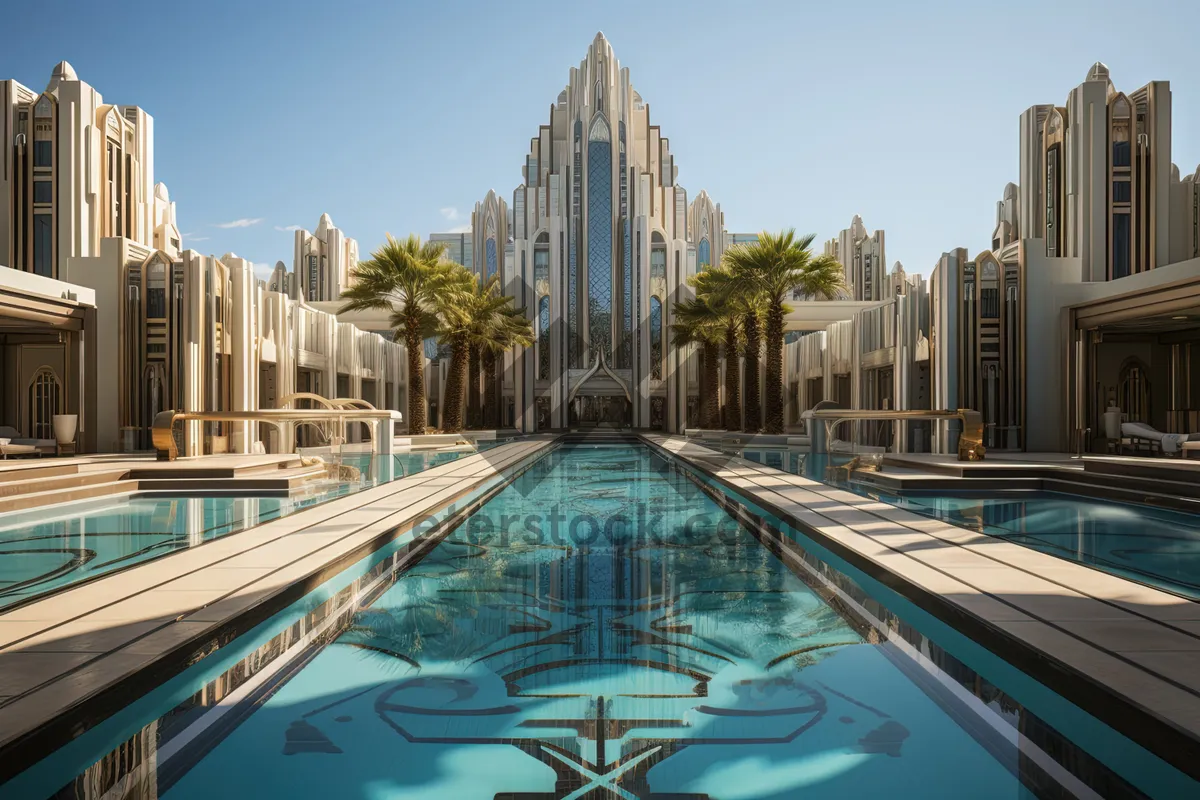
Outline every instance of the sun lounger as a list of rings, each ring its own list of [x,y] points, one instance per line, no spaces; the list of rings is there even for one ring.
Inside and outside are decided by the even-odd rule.
[[[1130,440],[1135,452],[1143,446],[1152,453],[1156,451],[1170,455],[1186,455],[1186,452],[1200,448],[1186,446],[1194,444],[1200,445],[1200,434],[1164,433],[1145,423],[1137,422],[1126,422],[1121,425],[1122,436]]]
[[[14,456],[19,455],[33,455],[38,453],[37,449],[34,445],[17,444],[10,443],[6,444],[0,444],[0,458],[7,459],[10,455]]]

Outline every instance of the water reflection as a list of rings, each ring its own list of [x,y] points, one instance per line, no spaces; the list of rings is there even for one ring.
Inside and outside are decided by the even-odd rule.
[[[343,455],[342,462],[354,467],[352,479],[334,478],[310,482],[287,497],[209,497],[144,495],[128,499],[97,501],[6,514],[0,529],[0,608],[134,564],[207,542],[333,499],[389,482],[475,453],[476,449],[466,448],[456,451],[401,453],[385,457],[366,453]],[[503,442],[488,442],[477,449],[484,450]]]
[[[322,650],[162,792],[169,798],[244,796],[429,798],[736,797],[1029,797],[1012,769],[971,736],[876,645],[787,568],[752,532],[736,524],[694,483],[643,448],[562,449],[535,464],[381,595],[337,640]]]

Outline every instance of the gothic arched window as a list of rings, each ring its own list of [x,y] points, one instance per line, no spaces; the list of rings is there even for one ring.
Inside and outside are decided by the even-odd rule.
[[[53,416],[61,412],[62,394],[62,386],[58,377],[49,367],[43,366],[37,370],[30,380],[28,391],[28,421],[30,438],[49,439],[53,438]]]

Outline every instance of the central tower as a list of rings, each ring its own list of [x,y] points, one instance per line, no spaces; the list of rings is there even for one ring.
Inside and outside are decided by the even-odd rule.
[[[501,392],[502,402],[512,402],[512,413],[503,415],[525,431],[596,425],[676,429],[686,421],[690,395],[696,392],[694,369],[687,355],[669,348],[670,307],[687,291],[686,278],[696,270],[697,244],[689,239],[689,227],[703,240],[705,264],[718,263],[726,242],[720,208],[703,195],[689,208],[686,191],[676,184],[677,171],[666,139],[650,121],[650,112],[603,35],[598,33],[550,110],[549,120],[531,141],[523,172],[524,182],[513,192],[509,248],[502,240],[491,245],[504,248],[503,271],[506,291],[525,307],[537,334],[535,345],[505,359]],[[491,193],[476,209],[472,227],[476,253],[481,253],[491,235],[485,221],[509,217],[505,202]]]

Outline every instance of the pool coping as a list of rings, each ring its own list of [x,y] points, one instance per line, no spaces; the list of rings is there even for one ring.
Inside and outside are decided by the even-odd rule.
[[[142,694],[291,604],[350,565],[429,520],[431,516],[480,490],[505,485],[520,471],[556,447],[556,436],[532,436],[312,507],[60,592],[0,614],[0,757],[1,784],[121,708],[132,694]]]
[[[643,433],[642,439],[782,519],[850,563],[1188,775],[1200,780],[1200,669],[1200,604],[1018,545],[923,516],[709,448],[680,437]]]

